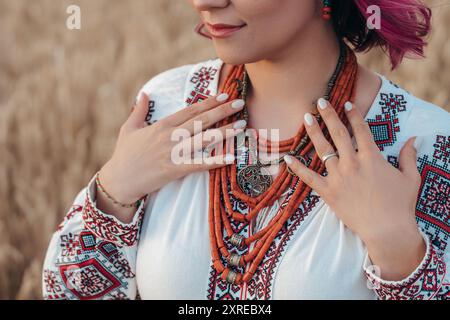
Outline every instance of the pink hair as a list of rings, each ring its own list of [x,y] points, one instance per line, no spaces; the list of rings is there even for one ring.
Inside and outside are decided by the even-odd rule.
[[[369,49],[375,45],[383,47],[390,57],[392,69],[395,69],[401,62],[405,56],[410,57],[424,57],[424,48],[427,44],[424,38],[430,33],[431,27],[431,18],[432,14],[431,9],[426,6],[419,0],[354,0],[355,3],[362,15],[367,19],[372,13],[367,11],[370,6],[375,5],[379,7],[381,12],[381,29],[375,30],[379,39],[367,47]]]
[[[410,57],[424,57],[424,48],[427,44],[425,37],[430,33],[432,12],[430,8],[425,5],[419,0],[334,0],[331,2],[332,10],[332,23],[337,34],[340,39],[346,39],[354,45],[355,50],[359,52],[366,51],[378,46],[388,53],[391,63],[392,69],[396,69],[405,56]],[[368,29],[367,24],[367,19],[371,17],[372,12],[368,12],[368,8],[374,5],[379,7],[381,15],[381,28],[372,30]],[[211,36],[203,30],[204,25],[201,21],[196,27],[196,32],[205,37],[211,39]]]

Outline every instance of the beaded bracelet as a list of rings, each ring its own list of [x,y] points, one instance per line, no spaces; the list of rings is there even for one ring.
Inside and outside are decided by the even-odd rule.
[[[135,208],[139,207],[140,203],[145,196],[133,203],[129,204],[125,204],[118,201],[111,196],[104,188],[101,183],[99,179],[99,172],[97,172],[95,181],[100,190],[105,194],[108,199],[109,199],[115,204],[122,207],[127,208],[135,207]]]

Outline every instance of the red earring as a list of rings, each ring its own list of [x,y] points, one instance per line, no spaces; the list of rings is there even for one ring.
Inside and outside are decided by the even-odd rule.
[[[211,39],[213,38],[207,33],[203,31],[205,25],[201,20],[196,26],[194,30],[196,33],[206,38]]]
[[[323,0],[323,11],[322,16],[324,20],[330,20],[331,18],[332,11],[331,4],[331,0]]]

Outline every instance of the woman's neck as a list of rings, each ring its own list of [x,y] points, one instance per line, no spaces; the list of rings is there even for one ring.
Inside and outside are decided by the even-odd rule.
[[[315,111],[314,102],[325,94],[328,82],[335,70],[339,55],[339,43],[330,25],[326,25],[320,22],[312,22],[308,29],[298,35],[298,39],[293,39],[292,45],[286,47],[283,51],[273,55],[270,59],[261,60],[254,63],[246,64],[246,69],[251,83],[247,103],[250,120],[249,126],[255,129],[279,129],[280,139],[284,140],[293,136],[297,131],[303,120],[303,115],[307,112]]]

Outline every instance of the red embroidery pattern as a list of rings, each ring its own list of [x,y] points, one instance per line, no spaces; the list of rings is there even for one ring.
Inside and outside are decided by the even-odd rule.
[[[95,299],[103,296],[109,292],[117,288],[121,285],[119,280],[116,278],[95,259],[90,259],[75,265],[64,265],[60,266],[59,270],[63,281],[72,293],[78,298],[82,300],[89,299]]]
[[[393,285],[388,282],[377,282],[370,273],[365,273],[370,281],[380,287],[375,290],[380,299],[391,299],[395,300],[412,299],[450,299],[450,283],[444,279],[447,275],[445,253],[448,249],[448,242],[450,234],[450,159],[448,155],[450,151],[450,136],[436,135],[432,148],[419,157],[417,161],[422,180],[418,195],[416,210],[416,218],[420,227],[429,239],[429,251],[421,268],[406,281]]]
[[[386,146],[392,146],[397,140],[397,135],[400,131],[399,120],[399,113],[407,111],[406,102],[404,95],[391,93],[381,93],[379,105],[380,106],[381,114],[376,115],[374,119],[368,119],[367,121],[372,132],[375,141],[381,151],[383,151]]]
[[[213,80],[214,80],[216,75],[217,75],[218,69],[214,67],[210,66],[204,66],[194,73],[190,80],[190,82],[194,84],[196,88],[208,88]]]
[[[69,211],[64,218],[62,222],[58,225],[57,230],[57,231],[61,231],[63,228],[68,222],[71,219],[77,214],[82,212],[82,208],[84,208],[80,205],[72,205]]]
[[[252,296],[256,296],[256,299],[261,299],[268,300],[272,298],[272,291],[275,272],[281,261],[281,257],[285,251],[287,245],[301,224],[312,211],[316,204],[320,201],[320,197],[310,193],[291,218],[287,222],[285,226],[280,231],[263,260],[258,271],[248,285],[248,293]]]
[[[62,300],[67,299],[67,297],[64,292],[64,286],[58,278],[54,271],[46,270],[44,270],[43,275],[44,284],[45,288],[45,298],[52,300]]]
[[[91,202],[88,195],[86,195],[85,204],[83,208],[83,219],[87,228],[93,232],[96,236],[108,241],[113,242],[121,246],[133,246],[137,241],[140,227],[145,210],[145,206],[142,206],[139,212],[137,221],[133,224],[129,225],[121,224],[111,216],[108,216],[100,212]],[[147,197],[143,200],[146,201]]]
[[[450,234],[450,158],[447,156],[450,151],[450,144],[444,141],[450,141],[450,136],[437,135],[433,148],[433,152],[422,156],[418,158],[418,167],[421,174],[422,181],[419,191],[419,195],[416,208],[416,216],[419,223],[423,229],[430,237],[432,244],[441,250],[448,249],[448,241]]]
[[[115,244],[96,238],[94,234],[88,230],[83,230],[78,236],[70,233],[60,235],[61,249],[55,263],[56,271],[44,269],[44,288],[45,286],[44,298],[49,299],[79,299],[83,300],[105,298],[126,297],[123,291],[128,288],[128,279],[134,278],[135,274],[131,271],[131,267],[122,252],[120,252]]]
[[[433,156],[433,158],[445,164],[446,162],[446,164],[450,163],[450,136],[437,135],[435,144],[433,146],[435,149]]]
[[[441,254],[437,253],[433,246],[430,246],[430,250],[425,258],[425,262],[421,268],[408,280],[399,284],[391,284],[383,282],[381,283],[376,279],[370,273],[366,273],[369,280],[376,289],[375,290],[380,300],[425,300],[436,298],[441,299],[446,299],[450,298],[449,291],[449,284],[444,284],[444,278],[446,274],[446,265]]]
[[[210,86],[216,78],[218,74],[219,68],[216,66],[202,66],[199,70],[195,71],[189,80],[193,87],[186,99],[187,106],[200,102],[208,98],[211,94]],[[215,61],[212,62],[215,63]]]
[[[65,256],[75,256],[80,254],[81,250],[79,249],[80,245],[79,239],[78,236],[74,236],[71,232],[67,234],[63,234],[60,238],[61,254]]]

